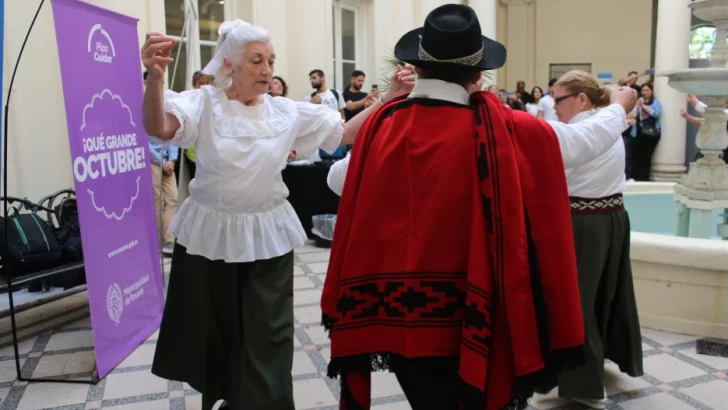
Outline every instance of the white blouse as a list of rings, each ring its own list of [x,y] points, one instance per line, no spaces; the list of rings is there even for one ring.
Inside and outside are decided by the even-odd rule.
[[[623,139],[618,137],[616,144],[600,156],[584,164],[566,170],[566,174],[569,196],[596,199],[624,192],[626,182],[625,173],[625,149]],[[570,120],[569,124],[577,124],[594,116],[601,110],[592,110],[585,112],[579,113]],[[617,134],[621,137],[622,131],[615,127],[611,131],[615,137]]]
[[[558,139],[565,168],[573,168],[581,166],[601,156],[610,149],[614,149],[615,143],[623,144],[621,137],[621,133],[628,128],[626,113],[620,104],[612,104],[584,120],[574,123],[567,124],[557,121],[547,121],[554,131]],[[469,96],[465,89],[458,85],[438,80],[423,80],[419,79],[409,98],[420,97],[438,99],[465,105],[469,105]],[[330,169],[327,181],[330,189],[341,196],[350,158],[348,157],[335,163]]]
[[[170,143],[181,148],[195,147],[197,172],[189,187],[190,195],[180,208],[170,230],[189,253],[227,262],[247,262],[280,256],[305,243],[307,237],[294,210],[287,200],[288,190],[283,181],[281,171],[285,168],[288,155],[294,149],[305,157],[319,148],[331,153],[339,146],[343,132],[343,122],[339,113],[325,106],[293,101],[288,98],[264,96],[264,103],[254,106],[246,106],[236,100],[229,100],[224,92],[213,86],[205,86],[200,89],[178,93],[165,91],[165,110],[176,116],[181,125]]]

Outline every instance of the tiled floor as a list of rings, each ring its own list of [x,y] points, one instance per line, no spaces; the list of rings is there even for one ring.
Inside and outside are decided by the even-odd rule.
[[[154,334],[108,376],[96,385],[28,384],[15,382],[15,368],[11,347],[0,348],[0,408],[4,410],[28,410],[47,409],[66,410],[102,408],[132,410],[201,409],[200,394],[181,383],[159,379],[150,373],[156,338]],[[693,337],[665,333],[643,329],[646,377],[634,380],[619,373],[613,364],[606,364],[610,409],[649,410],[728,409],[728,359],[696,355]],[[23,313],[19,319],[26,340],[20,343],[21,365],[25,375],[37,377],[64,375],[69,378],[90,377],[94,367],[90,327],[83,293]],[[293,376],[297,409],[336,409],[339,390],[338,383],[323,376],[329,351],[327,338],[319,324],[320,312],[318,305],[329,256],[329,251],[308,246],[296,251],[295,284],[295,314],[297,320]],[[373,391],[375,410],[409,410],[395,377],[387,373],[379,373],[374,376]],[[584,407],[560,400],[553,395],[535,398],[532,403],[533,409],[580,409]],[[45,330],[37,324],[43,309],[50,313],[55,330]],[[6,318],[0,321],[0,345],[7,345],[9,329]]]

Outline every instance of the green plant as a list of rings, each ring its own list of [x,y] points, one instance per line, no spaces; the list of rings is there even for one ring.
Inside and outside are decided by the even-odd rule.
[[[381,76],[380,80],[381,84],[380,89],[381,91],[385,92],[389,86],[392,73],[396,68],[397,66],[404,67],[406,66],[406,63],[400,60],[395,57],[393,51],[386,55],[383,59],[384,66],[381,70]],[[485,76],[486,80],[492,79],[493,73],[490,71],[483,71],[483,75]]]
[[[390,78],[393,72],[397,66],[405,67],[406,63],[400,60],[395,57],[393,52],[391,52],[383,58],[384,65],[382,69],[381,77],[380,81],[382,85],[380,86],[380,90],[384,92],[388,89],[390,82]]]

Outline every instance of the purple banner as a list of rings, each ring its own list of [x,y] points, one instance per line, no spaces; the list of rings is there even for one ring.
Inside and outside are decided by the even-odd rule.
[[[98,375],[101,379],[159,327],[164,301],[149,154],[148,136],[144,132],[142,121],[142,106],[143,91],[139,44],[136,19],[76,0],[52,0],[53,12],[62,79],[71,155],[80,222]]]

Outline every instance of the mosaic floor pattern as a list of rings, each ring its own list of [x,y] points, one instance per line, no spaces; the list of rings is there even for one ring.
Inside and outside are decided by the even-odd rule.
[[[155,333],[109,375],[96,385],[41,384],[17,382],[12,346],[0,349],[0,410],[36,410],[43,409],[64,410],[107,409],[142,410],[195,410],[201,408],[201,395],[182,383],[160,379],[150,373],[156,341]],[[618,372],[614,364],[607,363],[608,409],[639,410],[728,410],[728,359],[698,355],[695,351],[695,338],[643,329],[644,364],[646,376],[638,379],[632,379]],[[69,378],[89,378],[94,368],[91,331],[85,292],[21,313],[18,318],[23,340],[20,344],[21,364],[24,376],[49,377],[65,374]],[[338,382],[324,377],[330,342],[319,324],[321,315],[319,301],[328,263],[329,251],[308,245],[296,251],[295,292],[296,339],[293,372],[296,409],[336,410],[339,391]],[[373,378],[374,410],[410,410],[394,376],[387,373],[377,373]],[[581,405],[559,399],[553,394],[532,399],[532,409],[584,409]],[[7,346],[10,340],[9,319],[0,319],[0,346]]]

